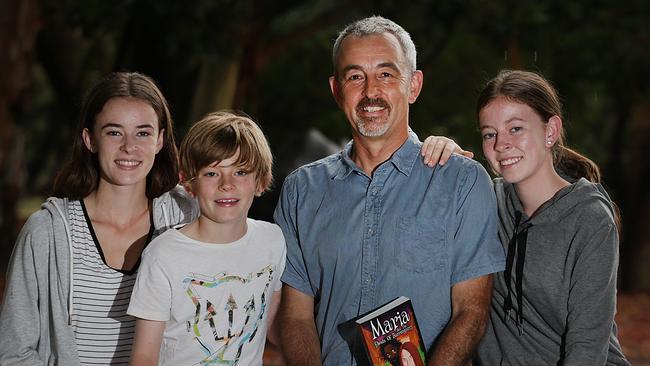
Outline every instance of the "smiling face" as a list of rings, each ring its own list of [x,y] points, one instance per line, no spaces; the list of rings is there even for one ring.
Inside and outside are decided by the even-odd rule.
[[[245,228],[247,216],[255,195],[259,195],[263,191],[257,181],[255,173],[238,165],[239,152],[227,159],[215,162],[199,170],[197,176],[185,186],[197,198],[201,213],[200,219],[206,224],[215,224],[232,229]]]
[[[553,171],[553,161],[551,149],[558,137],[561,126],[561,121],[559,117],[553,116],[545,123],[537,113],[526,104],[498,96],[479,111],[479,124],[483,142],[482,146],[484,154],[493,170],[507,181],[514,184],[524,184],[535,181],[537,177],[550,175]]]
[[[100,113],[96,115],[93,131],[84,128],[82,134],[83,140],[87,149],[97,156],[100,172],[99,185],[134,186],[146,191],[146,178],[151,170],[156,155],[163,146],[163,133],[159,129],[158,118],[153,108],[147,103],[139,99],[120,97],[109,99],[105,104]]]
[[[351,124],[354,137],[380,137],[405,139],[407,132],[409,104],[415,102],[421,89],[422,75],[421,71],[410,72],[404,55],[396,37],[388,33],[359,37],[349,36],[342,41],[336,68],[336,76],[330,77],[330,86],[335,99]]]

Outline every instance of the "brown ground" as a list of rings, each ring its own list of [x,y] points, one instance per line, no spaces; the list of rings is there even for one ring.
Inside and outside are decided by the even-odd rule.
[[[618,299],[618,313],[616,318],[619,328],[619,339],[621,343],[625,354],[629,361],[635,366],[650,366],[650,293],[639,293],[637,294],[619,294]],[[269,366],[279,366],[283,364],[279,351],[275,347],[267,347],[264,357],[264,365]],[[0,295],[1,297],[4,289],[4,276],[0,280]]]
[[[650,293],[640,293],[638,294],[619,294],[618,299],[618,312],[616,319],[619,329],[619,339],[622,345],[624,353],[633,366],[650,366]]]

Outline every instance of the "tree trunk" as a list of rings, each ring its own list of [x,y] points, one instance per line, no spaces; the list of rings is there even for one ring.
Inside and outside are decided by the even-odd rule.
[[[235,97],[238,87],[237,80],[240,66],[238,57],[234,57],[230,59],[225,59],[221,62],[215,62],[211,60],[205,60],[202,64],[192,105],[190,116],[190,123],[197,121],[207,113],[223,109],[233,109]]]
[[[16,209],[18,199],[23,190],[25,171],[24,146],[23,139],[15,118],[16,113],[23,109],[28,99],[26,92],[32,81],[32,67],[35,57],[35,43],[36,37],[41,27],[40,11],[41,5],[38,0],[25,0],[23,1],[1,1],[0,6],[0,61],[0,128],[0,259],[0,269],[3,271],[14,243],[19,224],[17,218]]]

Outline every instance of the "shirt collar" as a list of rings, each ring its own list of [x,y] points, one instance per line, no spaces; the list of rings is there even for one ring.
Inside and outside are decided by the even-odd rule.
[[[408,136],[406,140],[388,160],[398,171],[407,176],[409,176],[416,161],[420,156],[419,152],[421,147],[421,143],[417,135],[409,128],[408,132]],[[365,174],[354,162],[350,157],[353,146],[353,140],[350,140],[339,154],[339,160],[340,164],[332,178],[335,179],[345,179],[351,172],[356,171]]]
[[[421,158],[420,151],[422,143],[419,140],[418,136],[409,128],[407,140],[405,142],[393,155],[389,160],[400,172],[407,176],[409,176],[418,158]]]
[[[353,144],[353,140],[350,140],[345,146],[343,150],[339,154],[338,158],[339,166],[332,178],[338,180],[343,180],[351,173],[355,170],[361,172],[361,171],[352,160],[350,157],[350,152],[351,154]]]

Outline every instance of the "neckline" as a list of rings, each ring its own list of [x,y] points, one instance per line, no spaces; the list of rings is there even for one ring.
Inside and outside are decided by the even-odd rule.
[[[139,253],[138,259],[131,269],[120,269],[112,267],[107,264],[103,250],[95,232],[92,222],[88,214],[86,206],[82,198],[79,201],[81,205],[84,216],[92,238],[96,248],[103,262],[106,267],[118,272],[122,273],[126,275],[132,275],[136,272],[139,267],[141,260],[141,256],[142,252]],[[155,231],[153,219],[153,210],[150,210],[149,214],[150,226],[149,231],[145,240],[145,244],[143,247],[143,251],[147,247],[151,240]]]
[[[223,250],[231,248],[237,248],[241,246],[245,246],[251,234],[251,220],[248,218],[246,219],[247,227],[246,231],[243,236],[236,240],[226,243],[214,243],[206,242],[192,238],[179,230],[186,225],[179,226],[172,228],[175,235],[177,235],[185,241],[202,247],[217,250]]]

